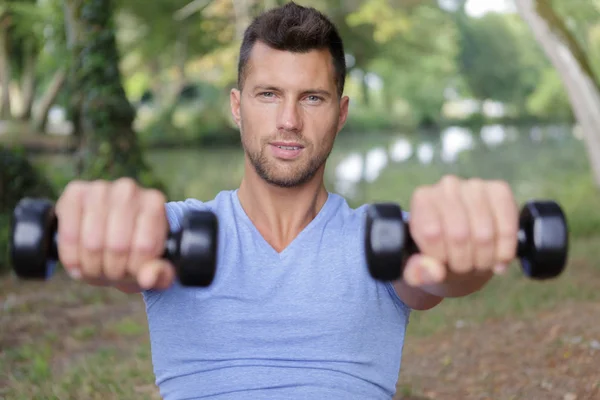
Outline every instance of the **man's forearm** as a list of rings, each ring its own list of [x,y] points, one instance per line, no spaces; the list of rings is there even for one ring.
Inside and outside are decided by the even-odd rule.
[[[463,297],[478,291],[493,277],[494,273],[491,271],[474,271],[468,274],[462,275],[454,274],[448,271],[447,279],[442,283],[421,286],[421,289],[426,292],[433,295],[446,298],[459,297]]]

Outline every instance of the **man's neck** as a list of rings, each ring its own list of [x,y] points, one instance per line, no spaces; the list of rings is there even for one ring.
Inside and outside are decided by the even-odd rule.
[[[302,186],[291,188],[285,188],[277,187],[266,182],[256,174],[252,167],[247,167],[238,192],[240,202],[244,210],[262,236],[276,251],[280,252],[288,246],[294,239],[317,215],[327,200],[328,194],[323,183],[323,172],[319,171],[311,180]]]

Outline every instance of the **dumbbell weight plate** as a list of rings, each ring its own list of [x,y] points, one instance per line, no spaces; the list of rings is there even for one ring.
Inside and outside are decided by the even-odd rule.
[[[520,214],[520,224],[518,250],[519,257],[524,271],[527,276],[540,280],[554,278],[563,272],[566,264],[568,253],[568,226],[566,217],[558,204],[551,201],[529,201],[523,207]]]
[[[25,198],[19,202],[13,213],[11,224],[11,232],[9,244],[9,250],[15,275],[23,279],[48,279],[54,272],[57,259],[55,237],[44,233],[55,231],[57,227],[57,221],[55,217],[53,203],[47,199],[41,199]]]

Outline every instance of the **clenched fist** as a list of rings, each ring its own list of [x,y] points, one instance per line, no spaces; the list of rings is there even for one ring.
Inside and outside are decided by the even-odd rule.
[[[141,188],[130,178],[122,178],[114,182],[98,181],[89,182],[73,181],[67,186],[56,204],[56,213],[59,221],[58,232],[58,247],[59,259],[71,276],[95,284],[114,285],[124,290],[128,288],[132,291],[150,288],[167,288],[174,279],[173,269],[167,261],[160,258],[164,250],[164,243],[168,233],[168,224],[165,208],[165,196],[157,190]]]
[[[435,185],[421,187],[414,192],[410,207],[410,232],[421,253],[413,256],[406,265],[403,278],[408,285],[416,286],[449,282],[458,276],[457,282],[470,273],[503,272],[508,264],[516,257],[518,228],[518,208],[511,189],[505,182],[476,179],[461,180],[453,176],[445,176]]]

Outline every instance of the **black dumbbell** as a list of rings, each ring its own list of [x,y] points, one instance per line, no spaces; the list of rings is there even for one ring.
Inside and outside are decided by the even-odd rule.
[[[525,204],[520,212],[517,251],[517,257],[520,259],[523,271],[530,278],[539,280],[557,277],[564,270],[567,259],[568,247],[568,230],[565,216],[559,205],[552,201],[530,201]],[[410,233],[408,223],[404,220],[402,209],[395,203],[379,203],[369,205],[366,212],[365,241],[365,254],[370,274],[373,278],[383,281],[391,281],[401,278],[406,261],[411,256],[419,251]]]
[[[10,243],[10,255],[13,268],[17,276],[23,279],[42,280],[48,279],[53,275],[55,266],[58,261],[57,236],[58,220],[55,213],[54,205],[50,200],[42,199],[25,198],[20,201],[14,211],[11,224]],[[174,265],[177,278],[182,285],[204,287],[209,286],[213,281],[216,271],[217,237],[218,222],[216,217],[211,211],[193,211],[187,213],[181,222],[181,229],[176,232],[169,232],[162,257],[168,260]]]

